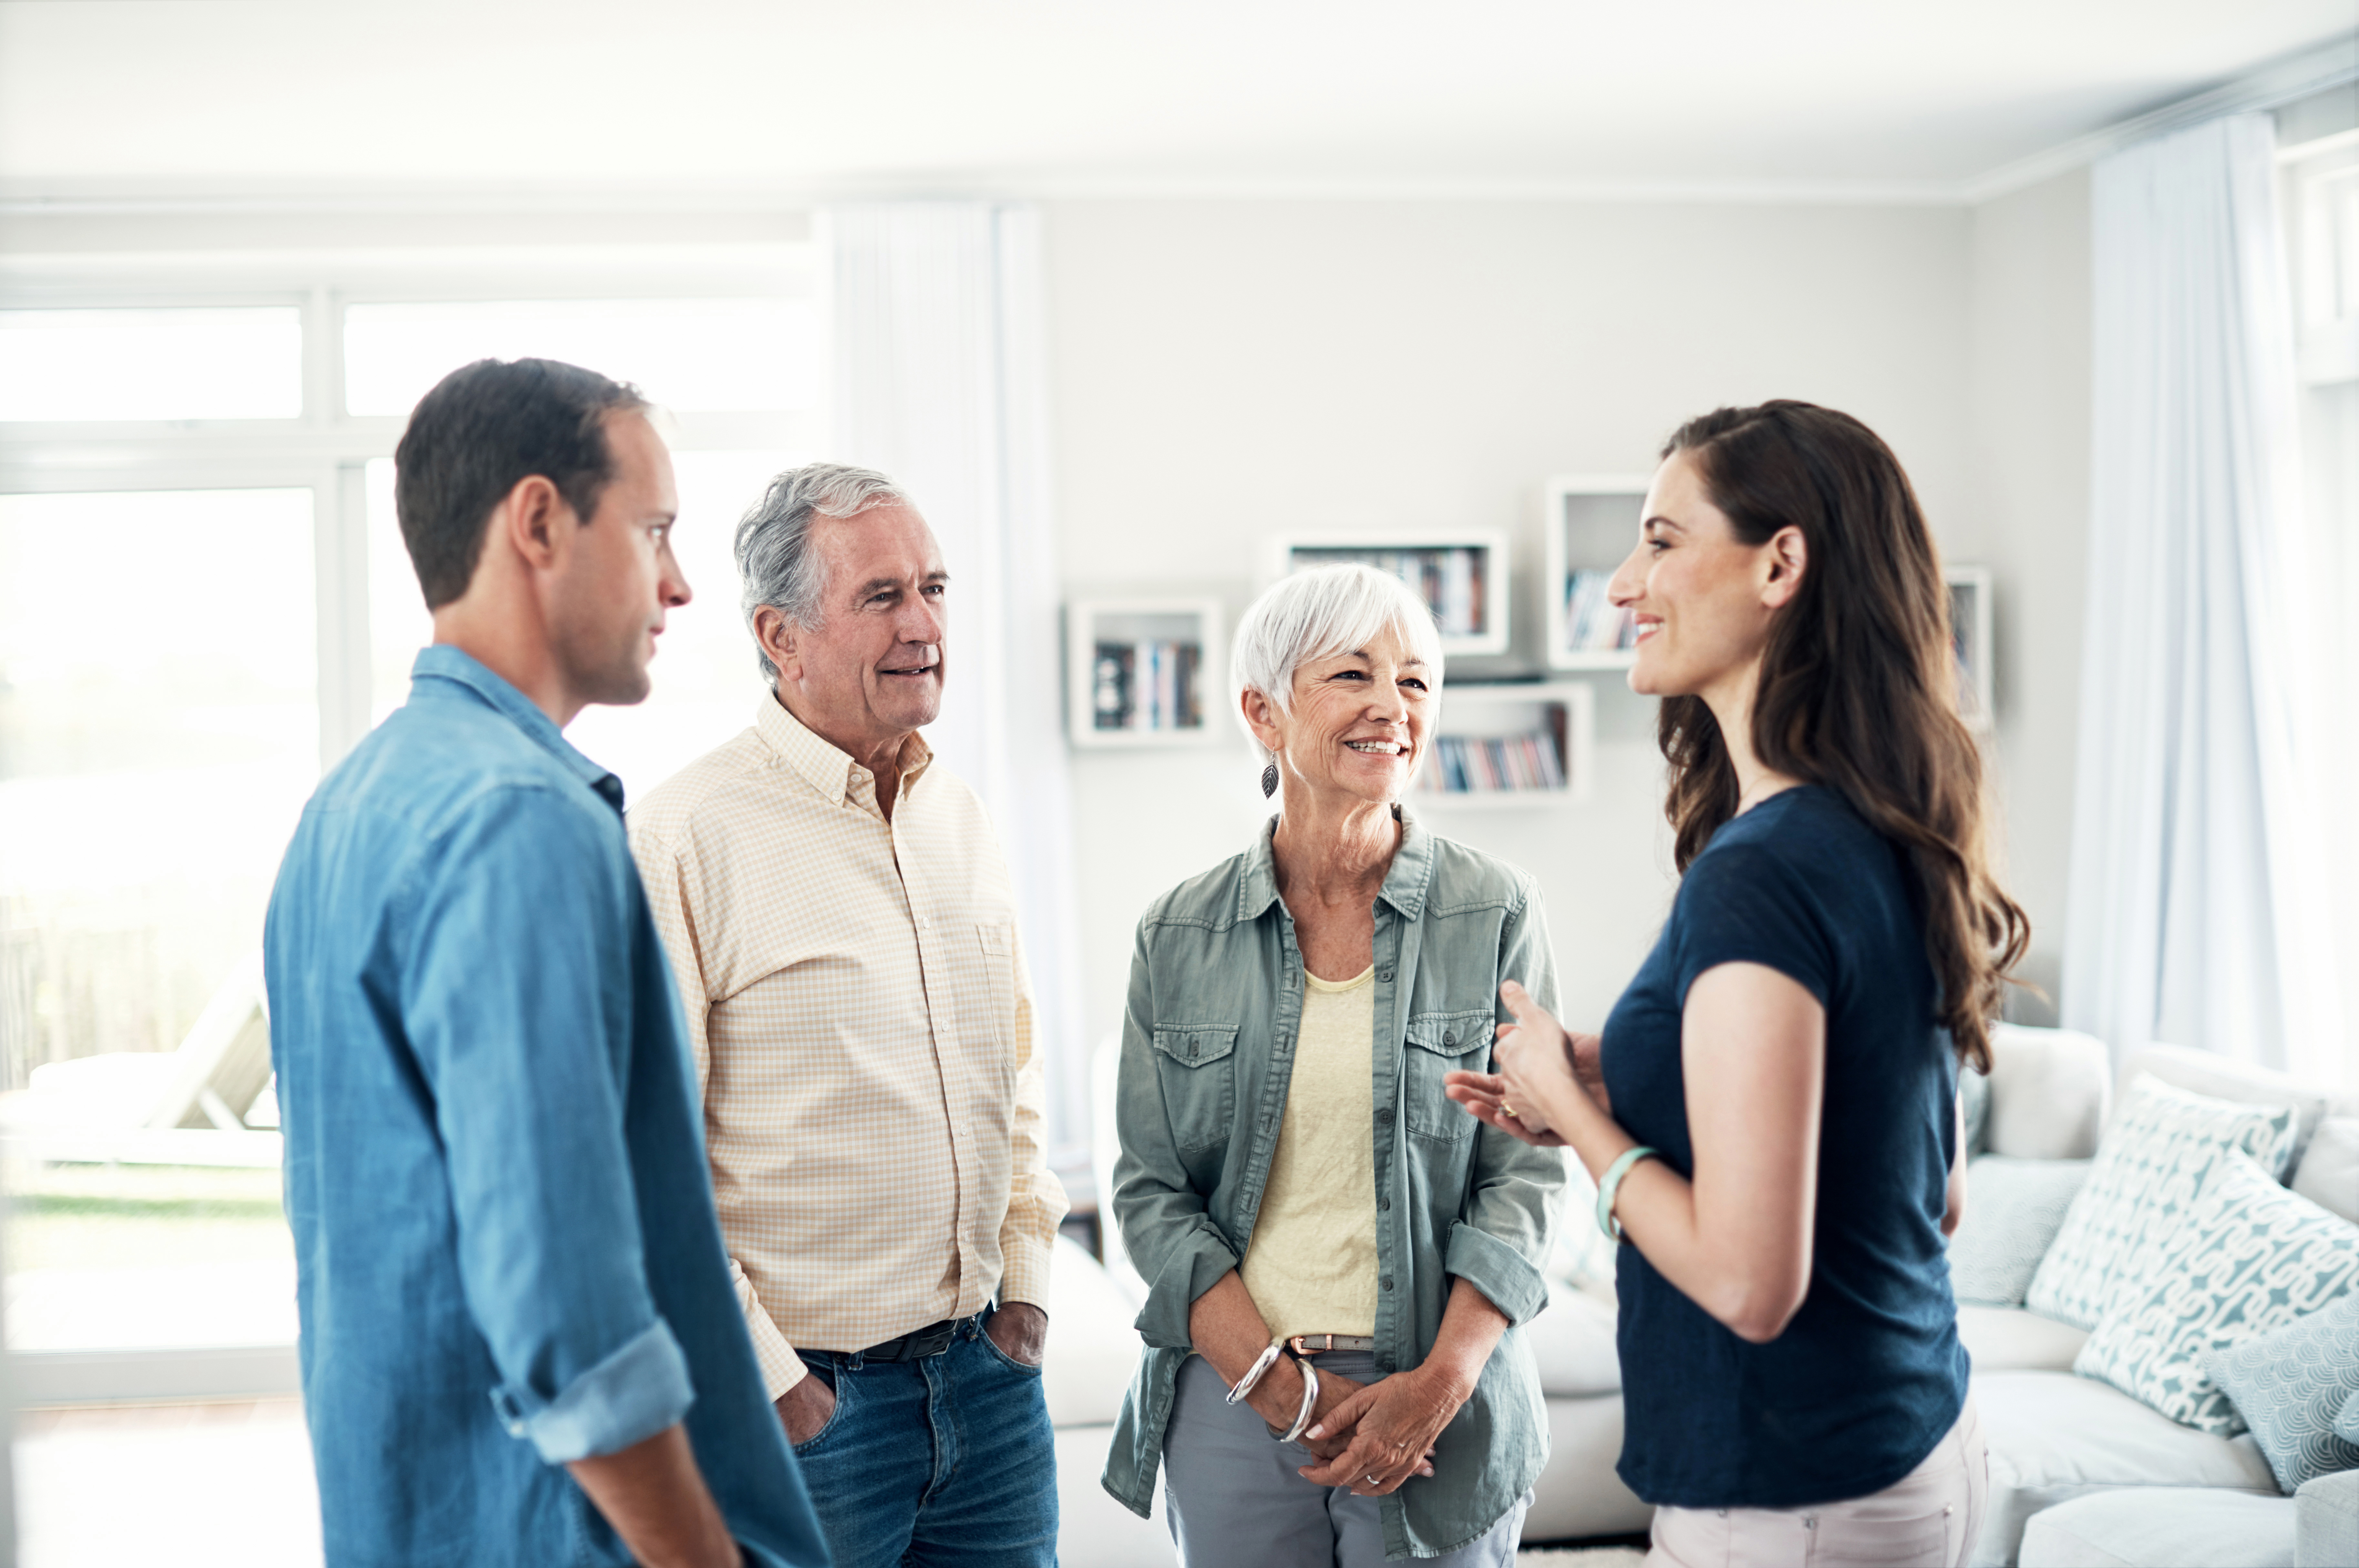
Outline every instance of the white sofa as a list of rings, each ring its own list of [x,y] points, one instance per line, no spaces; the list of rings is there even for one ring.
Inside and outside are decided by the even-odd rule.
[[[1973,1560],[1978,1567],[2076,1568],[2324,1564],[2359,1568],[2359,1471],[2324,1478],[2284,1498],[2250,1435],[2226,1440],[2180,1426],[2124,1393],[2071,1372],[2084,1331],[2022,1309],[1963,1306],[1959,1327],[1974,1363],[1973,1390],[1992,1450],[1992,1503]],[[1586,1217],[1593,1191],[1574,1163],[1548,1309],[1525,1331],[1541,1374],[1553,1446],[1525,1526],[1526,1541],[1555,1541],[1645,1530],[1652,1513],[1614,1475],[1623,1433],[1611,1255]],[[1116,1411],[1137,1358],[1132,1323],[1143,1288],[1108,1228],[1105,1266],[1068,1242],[1058,1256],[1046,1379],[1059,1444],[1064,1568],[1127,1568],[1176,1562],[1162,1519],[1140,1520],[1103,1492],[1098,1481]],[[1984,1149],[2024,1159],[2074,1159],[2093,1155],[2113,1098],[2105,1050],[2097,1041],[2062,1032],[2006,1028],[1998,1037]],[[2299,1107],[2303,1147],[2325,1117],[2359,1111],[2277,1075],[2192,1052],[2154,1046],[2125,1062],[2121,1081],[2141,1070],[2214,1098]],[[2338,1164],[2351,1145],[2329,1139],[2313,1162],[2298,1152],[2293,1186],[2359,1224],[2359,1172]],[[1112,1128],[1110,1073],[1101,1072],[1100,1127]],[[1099,1191],[1109,1191],[1112,1149],[1100,1149]]]

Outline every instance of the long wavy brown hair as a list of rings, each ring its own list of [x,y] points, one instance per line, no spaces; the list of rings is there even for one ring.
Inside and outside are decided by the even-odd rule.
[[[1985,787],[1981,751],[1959,714],[1948,593],[1935,546],[1910,482],[1890,448],[1856,418],[1807,403],[1782,400],[1706,414],[1680,427],[1661,454],[1686,453],[1740,542],[1758,546],[1790,525],[1803,534],[1807,561],[1796,595],[1771,619],[1751,721],[1754,753],[1773,771],[1837,790],[1865,820],[1905,851],[1939,992],[1938,1017],[1962,1060],[1990,1071],[1989,1028],[2029,940],[2028,918],[1995,881],[1987,858]],[[1739,782],[1715,717],[1700,696],[1678,696],[1661,702],[1658,736],[1669,770],[1666,814],[1676,833],[1676,862],[1682,872],[1739,806]]]

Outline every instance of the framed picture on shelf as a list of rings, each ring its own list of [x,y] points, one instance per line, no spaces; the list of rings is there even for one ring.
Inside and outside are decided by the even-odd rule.
[[[1993,643],[1993,590],[1991,571],[1983,566],[1945,566],[1944,575],[1949,589],[1952,644],[1958,666],[1958,698],[1961,714],[1970,727],[1979,731],[1990,729],[1995,715]]]
[[[1438,530],[1424,532],[1288,535],[1277,542],[1275,572],[1278,577],[1323,566],[1350,563],[1364,564],[1400,579],[1422,600],[1435,617],[1446,654],[1495,654],[1507,652],[1509,631],[1508,545],[1504,532],[1481,530]]]
[[[1542,520],[1546,661],[1552,669],[1625,669],[1635,659],[1635,629],[1627,613],[1612,606],[1606,593],[1613,575],[1636,544],[1648,477],[1641,474],[1556,476],[1544,482]]]
[[[1222,611],[1216,600],[1127,598],[1076,600],[1066,606],[1067,732],[1076,748],[1114,748],[1201,744],[1211,738],[1227,700],[1223,680]]]
[[[1588,681],[1445,684],[1413,801],[1443,808],[1543,806],[1587,799],[1593,784],[1594,690]]]

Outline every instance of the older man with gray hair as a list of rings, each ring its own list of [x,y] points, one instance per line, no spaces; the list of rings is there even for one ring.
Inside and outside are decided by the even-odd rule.
[[[932,533],[906,493],[871,470],[817,463],[777,475],[734,537],[745,620],[769,685],[752,727],[657,788],[631,815],[631,839],[685,1004],[715,1191],[733,1273],[759,1361],[839,1565],[1054,1563],[1057,1523],[1053,1438],[1039,1379],[1050,1249],[1066,1200],[1044,1157],[1042,1062],[1005,858],[979,801],[917,734],[939,714],[946,672],[949,578]]]

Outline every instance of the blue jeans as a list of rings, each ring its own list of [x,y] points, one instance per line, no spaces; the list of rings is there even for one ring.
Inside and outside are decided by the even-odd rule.
[[[950,1347],[939,1355],[900,1363],[865,1362],[856,1354],[806,1351],[801,1357],[836,1393],[835,1411],[818,1433],[794,1450],[838,1568],[1055,1568],[1058,1525],[1054,1444],[1039,1370],[1006,1357],[982,1331],[986,1314],[960,1324]]]

